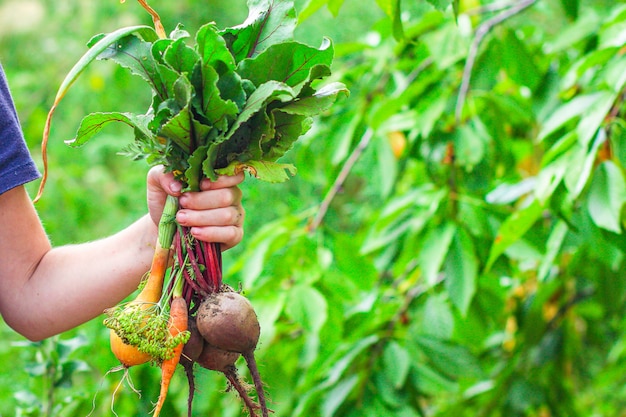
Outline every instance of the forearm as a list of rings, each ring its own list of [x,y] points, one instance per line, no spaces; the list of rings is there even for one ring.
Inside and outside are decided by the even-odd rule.
[[[92,242],[55,248],[47,251],[24,285],[15,287],[12,299],[22,301],[9,304],[3,302],[3,314],[8,324],[30,339],[37,340],[68,330],[101,314],[103,310],[116,304],[135,289],[144,273],[149,270],[156,239],[156,227],[149,217],[145,216],[124,230],[107,238]]]

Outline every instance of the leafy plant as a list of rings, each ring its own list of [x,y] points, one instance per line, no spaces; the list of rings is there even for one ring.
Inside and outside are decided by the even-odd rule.
[[[31,354],[31,359],[26,365],[26,371],[30,377],[38,381],[39,388],[26,389],[15,391],[13,395],[17,403],[15,412],[17,416],[49,417],[71,412],[74,408],[75,403],[84,400],[85,392],[76,392],[74,381],[77,374],[92,370],[86,362],[73,358],[77,350],[89,343],[85,335],[79,335],[72,338],[66,338],[54,337],[41,342],[14,342],[14,346],[18,346]]]
[[[247,217],[245,242],[230,254],[228,280],[242,285],[262,320],[259,360],[274,373],[265,376],[269,396],[274,399],[276,415],[363,416],[613,416],[622,413],[625,362],[624,318],[626,294],[624,270],[623,208],[624,148],[623,143],[624,5],[601,0],[516,2],[464,1],[457,2],[303,2],[299,8],[299,36],[316,40],[321,31],[334,39],[333,79],[349,85],[351,98],[331,107],[282,160],[298,165],[298,175],[280,186],[243,183],[247,211],[264,215]],[[11,74],[19,80],[16,98],[33,95],[31,87],[52,65],[39,65],[34,56]],[[240,415],[239,405],[211,390],[197,393],[197,412]],[[116,187],[79,184],[66,188],[62,221],[80,222],[81,216],[66,216],[84,205],[90,188],[112,190]],[[113,157],[102,162],[100,151],[110,140],[89,142],[89,163],[119,182],[126,181]],[[141,400],[120,398],[117,406],[129,413],[150,409],[150,391]],[[56,240],[75,240],[74,228],[52,228]],[[41,217],[60,225],[59,207],[44,207]],[[39,119],[25,118],[24,127],[39,133]],[[149,387],[154,376],[140,369],[141,385]],[[105,214],[107,226],[122,216],[119,211]],[[22,100],[27,116],[38,101]],[[203,383],[220,384],[211,374],[203,373]],[[124,84],[128,80],[117,73],[106,79]],[[207,10],[195,7],[200,24]],[[528,6],[514,14],[510,8],[521,3]],[[93,93],[76,99],[89,102]],[[176,6],[193,8],[183,0]]]

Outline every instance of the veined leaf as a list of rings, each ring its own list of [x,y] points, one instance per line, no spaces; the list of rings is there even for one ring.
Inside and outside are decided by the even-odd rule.
[[[472,354],[465,346],[450,343],[446,341],[434,339],[430,337],[416,336],[415,340],[419,347],[428,358],[432,365],[443,374],[452,378],[458,378],[464,376],[479,376],[483,374],[477,359]]]
[[[255,56],[271,45],[292,39],[297,20],[293,0],[248,0],[249,15],[243,24],[225,30],[220,32],[237,62]]]
[[[238,64],[237,71],[242,77],[247,79],[257,86],[269,80],[279,81],[293,87],[308,79],[310,70],[317,65],[331,65],[334,53],[331,41],[326,38],[319,49],[294,41],[276,44],[269,47],[257,56],[242,61]],[[280,65],[275,64],[280,61]]]
[[[203,62],[205,65],[216,66],[218,61],[226,65],[231,70],[235,68],[235,60],[224,40],[220,35],[215,23],[210,23],[201,27],[196,34],[196,47],[198,52],[202,57]]]
[[[174,142],[181,150],[187,154],[191,154],[194,150],[191,143],[192,137],[192,116],[189,107],[187,106],[163,125],[159,133],[160,136],[163,136]]]
[[[411,364],[411,359],[406,349],[393,340],[385,346],[382,356],[382,361],[384,365],[384,372],[387,380],[392,383],[393,387],[396,389],[400,389],[404,384],[409,373]]]
[[[110,45],[99,54],[98,59],[103,60],[111,60],[128,69],[134,74],[139,76],[144,79],[162,101],[170,96],[171,87],[178,78],[178,74],[173,70],[158,63],[155,59],[152,53],[152,44],[140,39],[132,34],[120,38],[115,42]]]
[[[201,67],[201,78],[198,82],[201,84],[199,89],[200,93],[194,99],[199,100],[200,112],[209,122],[212,125],[216,126],[220,130],[225,131],[228,127],[229,120],[234,120],[239,110],[237,104],[231,100],[226,100],[221,97],[220,89],[218,88],[219,76],[215,69],[211,65],[204,63]],[[243,93],[240,84],[238,89]],[[233,84],[233,89],[237,88]]]
[[[209,145],[204,145],[199,147],[192,153],[188,159],[188,167],[184,174],[187,181],[187,188],[192,191],[198,191],[201,178],[203,177],[202,166],[203,163],[207,157]]]
[[[575,170],[569,169],[565,172],[564,183],[570,194],[571,198],[577,198],[583,190],[587,183],[595,162],[598,148],[605,140],[605,134],[603,129],[599,129],[594,141],[591,145],[583,146],[578,142],[571,151],[568,163],[569,167],[578,167]]]
[[[196,51],[185,43],[185,39],[181,38],[173,42],[164,52],[164,59],[167,64],[179,74],[191,74],[201,58]]]
[[[149,42],[158,39],[158,35],[151,27],[141,25],[122,28],[105,35],[99,35],[95,37],[88,43],[89,49],[79,60],[65,77],[58,90],[55,100],[55,105],[64,96],[70,87],[91,62],[94,60],[105,50],[120,39],[130,34],[135,34]]]
[[[310,129],[311,125],[311,118],[306,116],[294,115],[288,114],[275,109],[272,113],[274,135],[268,140],[262,140],[260,144],[262,153],[262,159],[272,161],[276,160],[285,154],[293,145],[296,140]]]
[[[297,99],[281,107],[280,111],[285,113],[309,116],[315,116],[329,109],[336,100],[339,94],[343,92],[346,96],[350,94],[344,84],[337,82],[325,86],[319,89],[314,95]]]
[[[121,122],[133,128],[137,134],[145,138],[153,138],[154,136],[148,127],[151,117],[144,115],[139,115],[128,113],[111,112],[107,113],[93,113],[84,117],[80,125],[75,138],[65,142],[72,147],[78,147],[83,145],[104,128],[108,124],[112,122]]]
[[[276,101],[281,101],[286,102],[294,98],[293,90],[288,86],[286,84],[275,81],[268,81],[257,88],[249,97],[244,108],[238,116],[237,119],[223,139],[227,139],[233,135],[241,125],[250,119],[258,112],[265,107],[271,102]]]

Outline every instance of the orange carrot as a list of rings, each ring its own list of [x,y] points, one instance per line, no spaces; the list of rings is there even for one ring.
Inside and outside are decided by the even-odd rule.
[[[134,308],[138,305],[143,309],[153,306],[160,301],[162,293],[164,278],[169,260],[169,248],[163,248],[157,242],[157,247],[154,254],[151,270],[144,287],[136,297],[126,308]],[[110,330],[110,346],[111,350],[121,364],[127,367],[138,365],[148,362],[151,358],[149,354],[140,351],[136,346],[132,346],[124,343],[122,339],[114,330]]]
[[[170,259],[170,249],[176,225],[172,220],[178,208],[178,200],[168,195],[159,226],[158,238],[149,275],[143,288],[133,301],[130,302],[125,309],[134,308],[138,306],[142,309],[147,309],[157,304],[160,300],[162,295],[164,280]],[[142,364],[149,361],[152,357],[148,354],[141,351],[135,346],[127,345],[122,339],[114,330],[110,330],[110,342],[111,350],[119,361],[126,367]]]
[[[153,417],[157,417],[163,407],[170,383],[181,356],[184,345],[184,343],[179,343],[174,349],[173,356],[163,361],[161,365],[161,385],[159,398],[154,411]],[[168,326],[170,333],[170,337],[175,337],[188,329],[188,315],[187,304],[184,298],[176,295],[171,302],[170,313],[170,317],[168,322]]]

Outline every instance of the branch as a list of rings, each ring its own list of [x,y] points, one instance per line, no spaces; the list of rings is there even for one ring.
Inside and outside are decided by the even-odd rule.
[[[331,188],[325,197],[320,206],[318,213],[309,227],[309,232],[314,232],[320,225],[332,201],[343,185],[350,172],[369,143],[373,135],[373,131],[370,127],[362,137],[357,146],[352,152],[334,182]]]
[[[508,9],[500,13],[481,24],[476,31],[476,35],[470,47],[463,72],[462,81],[457,100],[455,115],[457,124],[460,123],[463,108],[469,89],[472,70],[478,53],[478,50],[485,36],[496,26],[513,16],[521,12],[535,3],[538,0],[522,0]]]

